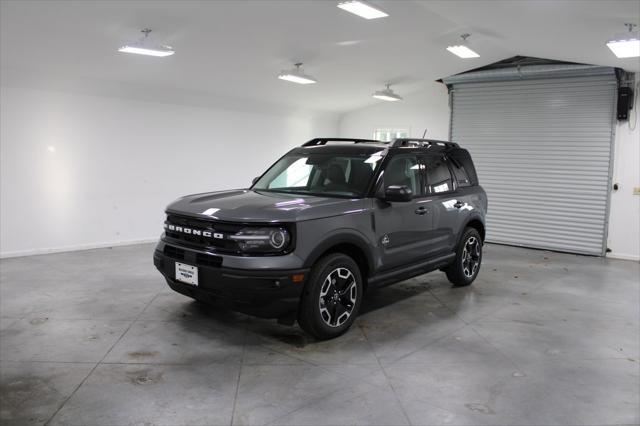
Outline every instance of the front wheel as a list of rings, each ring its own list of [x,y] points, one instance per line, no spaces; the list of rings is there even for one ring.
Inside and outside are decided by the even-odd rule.
[[[313,268],[301,299],[298,317],[298,322],[302,329],[316,338],[322,340],[334,338],[346,332],[354,321],[360,308],[363,290],[362,279],[358,266],[352,258],[340,253],[334,253],[326,256],[319,260]]]
[[[482,240],[477,230],[473,228],[466,228],[456,252],[456,256],[454,262],[449,266],[445,270],[448,280],[456,286],[469,286],[476,278],[480,268],[482,257]]]

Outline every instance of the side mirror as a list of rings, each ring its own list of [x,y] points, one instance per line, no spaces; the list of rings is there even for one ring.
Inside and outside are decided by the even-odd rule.
[[[252,185],[253,185],[259,180],[260,176],[256,176],[258,177],[254,177],[252,180]]]
[[[407,202],[412,200],[412,191],[408,186],[404,185],[392,185],[387,187],[384,194],[384,200],[390,202]]]

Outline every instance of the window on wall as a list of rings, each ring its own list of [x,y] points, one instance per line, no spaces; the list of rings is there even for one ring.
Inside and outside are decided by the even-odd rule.
[[[374,131],[373,138],[382,141],[389,142],[397,138],[405,138],[409,137],[409,129],[405,128],[375,128]]]

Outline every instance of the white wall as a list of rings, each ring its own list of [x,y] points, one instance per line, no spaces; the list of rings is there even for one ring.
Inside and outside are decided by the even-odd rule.
[[[633,187],[640,187],[640,125],[631,131],[627,121],[618,123],[616,133],[613,183],[618,182],[621,189],[611,194],[608,240],[608,247],[612,250],[608,257],[636,260],[640,260],[640,196],[633,194]],[[347,113],[341,117],[339,125],[340,136],[363,137],[370,138],[373,134],[373,129],[377,127],[410,127],[412,137],[421,137],[425,127],[429,129],[427,134],[430,138],[447,139],[450,115],[447,92],[444,85],[435,83],[429,90],[407,96],[403,102],[393,103],[387,102]],[[640,106],[636,99],[636,113]],[[640,80],[640,73],[635,80]]]
[[[634,131],[630,128],[629,121],[619,122],[616,131],[616,137],[614,157],[613,183],[619,183],[619,190],[611,193],[608,241],[607,245],[611,250],[610,256],[626,259],[640,260],[640,195],[633,195],[634,187],[640,187],[640,126],[636,125]],[[636,105],[630,113],[632,126],[640,116],[638,110],[640,104],[637,100],[638,93],[636,93]],[[636,81],[640,81],[640,74],[636,74]]]
[[[402,102],[388,102],[382,101],[378,104],[350,112],[341,117],[339,125],[339,132],[341,136],[350,137],[371,138],[375,128],[409,128],[411,137],[422,137],[425,128],[428,128],[427,137],[435,139],[448,139],[449,133],[449,118],[448,97],[446,85],[434,82],[427,90],[406,96]]]
[[[428,138],[448,139],[449,113],[447,92],[443,84],[434,83],[428,90],[407,96],[399,103],[384,102],[345,114],[339,120],[329,115],[278,112],[271,115],[254,107],[251,112],[187,106],[2,86],[0,92],[0,256],[38,253],[52,250],[91,247],[156,239],[160,232],[164,207],[172,200],[184,194],[247,186],[251,178],[291,147],[311,137],[336,134],[353,137],[372,137],[374,127],[410,127],[412,137],[418,137],[428,128]],[[625,121],[617,127],[613,182],[620,183],[620,190],[612,193],[608,244],[612,256],[638,260],[640,256],[640,196],[633,194],[633,188],[640,185],[640,138],[638,126],[633,132]]]
[[[2,86],[0,96],[0,256],[38,253],[53,250],[84,248],[155,239],[161,234],[164,207],[175,198],[191,193],[248,186],[253,178],[291,147],[318,135],[331,136],[337,134],[337,117],[330,115],[263,113],[195,107]]]

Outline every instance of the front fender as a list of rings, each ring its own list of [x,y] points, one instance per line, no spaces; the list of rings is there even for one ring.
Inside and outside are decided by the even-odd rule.
[[[322,239],[309,254],[304,261],[304,267],[311,268],[321,256],[333,247],[343,244],[348,244],[358,248],[366,260],[367,264],[367,271],[369,274],[373,272],[375,261],[373,254],[375,252],[375,248],[364,234],[353,229],[344,228],[334,230],[327,234]]]

